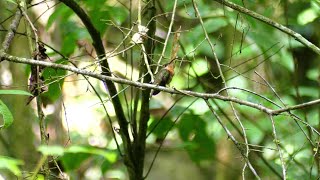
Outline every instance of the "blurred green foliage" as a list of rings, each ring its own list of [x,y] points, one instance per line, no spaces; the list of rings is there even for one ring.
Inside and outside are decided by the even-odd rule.
[[[319,98],[320,68],[319,56],[278,30],[244,14],[239,13],[213,1],[203,0],[196,2],[204,22],[204,26],[219,58],[228,86],[247,89],[272,101],[282,107],[294,105]],[[151,101],[151,117],[148,128],[150,135],[147,144],[159,145],[167,139],[174,142],[174,147],[187,152],[188,156],[203,172],[207,171],[210,177],[218,177],[222,174],[225,179],[240,178],[243,164],[239,151],[234,150],[231,141],[227,141],[227,136],[204,102],[200,100],[193,104],[194,98],[186,98],[169,110],[169,104],[179,99],[169,94]],[[178,1],[176,17],[173,32],[181,26],[181,48],[174,78],[170,85],[178,89],[186,89],[194,91],[214,93],[223,87],[212,53],[197,17],[195,15],[192,0]],[[318,152],[319,136],[305,124],[311,125],[319,131],[320,118],[318,106],[305,109],[291,111],[302,119],[297,120],[285,115],[275,116],[275,124],[277,133],[287,166],[287,179],[314,179],[319,175],[320,163]],[[104,117],[101,121],[107,124],[102,128],[105,132],[104,138],[108,141],[103,148],[88,144],[86,140],[78,141],[81,143],[69,147],[57,146],[40,146],[39,150],[43,155],[56,157],[66,173],[77,179],[77,171],[95,166],[104,174],[116,169],[122,171],[124,167],[117,164],[123,160],[116,146],[110,129]],[[272,125],[268,116],[255,109],[240,105],[234,104],[237,115],[245,128],[250,150],[249,159],[263,179],[274,179],[281,176],[281,165],[272,134]],[[262,14],[296,31],[318,46],[320,45],[319,19],[320,5],[318,0],[302,1],[280,1],[276,3],[267,1],[237,1],[235,3]],[[120,44],[131,27],[130,20],[136,22],[137,9],[136,4],[130,14],[129,3],[115,3],[105,0],[78,0],[79,5],[85,9],[94,25],[99,31],[107,48],[113,48]],[[92,42],[86,29],[73,12],[60,2],[55,8],[44,26],[47,31],[52,28],[59,31],[58,51],[65,57],[72,58],[83,55],[77,41],[85,40],[90,46]],[[168,31],[170,13],[175,1],[157,1],[157,36],[155,40],[156,49],[153,62],[155,66],[162,50],[164,41],[163,33]],[[65,83],[66,71],[49,68],[45,68],[43,75],[50,89],[41,96],[48,100],[48,104],[57,102],[62,95],[62,89]],[[243,142],[243,134],[230,105],[226,102],[214,101],[213,106],[225,125],[238,140]],[[125,72],[115,72],[115,75],[124,76],[132,69],[140,70],[140,49],[136,47],[120,56],[121,62],[126,64]],[[247,91],[232,89],[227,92],[235,97],[271,108],[278,108],[271,102]],[[5,169],[19,177],[22,175],[22,161],[0,156],[0,169]],[[132,113],[133,106],[142,102],[140,100],[134,101],[133,92],[121,87],[124,91],[122,100],[128,117],[138,116]],[[13,119],[9,109],[0,100],[0,112],[4,117],[4,127],[10,126]],[[171,49],[172,38],[170,38],[164,61],[168,60]],[[60,58],[54,63],[67,64],[69,60]],[[103,87],[98,83],[94,85],[98,92],[104,92]],[[252,174],[246,169],[246,178],[253,179]],[[167,113],[163,118],[152,111]],[[80,132],[76,137],[89,139],[91,137],[83,137]],[[277,94],[267,85],[266,81],[274,88]],[[54,57],[60,54],[53,52],[50,56]],[[79,61],[86,61],[85,57]],[[89,91],[94,91],[88,86]],[[110,117],[113,122],[115,117]],[[178,164],[177,160],[171,160]]]

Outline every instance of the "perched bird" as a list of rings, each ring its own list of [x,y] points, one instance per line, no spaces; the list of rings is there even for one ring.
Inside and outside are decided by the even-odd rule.
[[[155,76],[155,78],[153,84],[161,86],[165,86],[171,82],[172,78],[174,75],[174,60],[173,60],[167,64],[161,69],[158,72]],[[152,93],[152,95],[157,95],[160,91],[158,90],[154,90]]]
[[[154,80],[153,84],[157,85],[158,86],[165,86],[170,83],[174,75],[175,61],[178,58],[176,58],[180,45],[179,47],[179,42],[180,32],[181,26],[176,33],[173,40],[173,44],[171,54],[171,58],[170,62],[164,65],[164,67],[157,72],[154,78]],[[157,90],[152,90],[151,93],[151,97],[152,95],[156,95],[161,91]]]

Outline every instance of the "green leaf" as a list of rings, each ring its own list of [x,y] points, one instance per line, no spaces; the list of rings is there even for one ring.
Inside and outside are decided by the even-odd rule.
[[[13,95],[13,94],[16,95],[24,95],[31,96],[33,95],[28,92],[21,90],[0,90],[0,94]]]
[[[5,169],[10,171],[11,172],[15,175],[20,177],[22,175],[21,171],[19,167],[19,165],[23,165],[23,162],[20,160],[14,159],[9,157],[1,156],[0,157],[0,169]]]
[[[106,160],[104,161],[103,162],[101,166],[101,171],[103,174],[108,170],[111,168],[112,164],[110,161]]]
[[[186,149],[189,155],[192,160],[198,163],[203,160],[209,160],[214,158],[215,146],[213,139],[209,137],[206,131],[206,122],[197,115],[191,114],[185,114],[181,119],[179,122],[178,127],[180,136],[184,143]]]
[[[171,118],[166,118],[162,119],[159,123],[159,119],[156,120],[151,123],[148,129],[151,130],[153,130],[152,133],[153,134],[160,138],[164,138],[164,136],[171,126],[172,126],[173,122],[169,119]],[[157,127],[154,126],[158,125],[157,126]]]
[[[10,3],[16,4],[18,3],[14,0],[5,0]]]
[[[221,28],[222,28],[228,25],[228,22],[223,18],[213,18],[215,19],[210,19],[205,21],[204,24],[205,30],[206,28],[207,33],[209,33],[209,34],[218,30]],[[202,30],[202,27],[201,28]]]
[[[82,163],[83,162],[91,156],[90,154],[82,153],[66,153],[61,159],[62,164],[66,171],[71,171],[76,169],[80,167]]]
[[[219,29],[224,27],[228,25],[228,22],[223,18],[216,18],[214,19],[209,19],[204,21],[204,26],[208,34],[218,31]],[[204,36],[203,28],[201,24],[200,24],[195,27],[195,28],[191,33],[194,35],[188,37],[194,38],[198,42],[203,40]]]
[[[44,155],[62,156],[64,153],[64,148],[60,146],[52,146],[42,145],[44,146],[40,146],[38,149],[38,151],[39,151]]]
[[[202,59],[195,59],[197,60],[193,61],[192,66],[195,70],[198,76],[201,76],[207,73],[208,73],[210,67],[208,66],[210,66],[208,62],[206,60]],[[190,75],[195,76],[196,76],[195,72],[194,71],[190,71]]]
[[[111,164],[113,164],[117,159],[117,153],[114,151],[109,151],[107,150],[94,147],[86,146],[71,146],[71,147],[65,150],[65,154],[61,159],[64,166],[67,171],[73,170],[76,169],[81,166],[82,162],[91,157],[94,155],[98,155],[98,156],[102,157]]]
[[[4,121],[2,125],[0,125],[0,129],[9,127],[13,122],[13,118],[12,114],[6,105],[0,100],[0,115],[1,113],[3,117],[3,121]]]
[[[66,22],[73,13],[73,12],[69,7],[65,6],[58,6],[55,10],[51,15],[49,18],[46,26],[46,30],[48,30],[57,19],[58,18],[60,18],[59,21],[64,22]]]
[[[319,69],[315,68],[313,69],[311,69],[307,71],[307,77],[312,80],[317,81],[320,76],[320,74]]]
[[[92,22],[97,29],[101,34],[104,34],[105,30],[106,32],[107,24],[101,20],[105,20],[110,18],[110,14],[108,10],[105,11],[101,11],[93,10],[89,12],[89,14],[92,20]]]
[[[312,87],[310,86],[300,86],[299,88],[298,86],[299,94],[302,96],[310,97],[314,98],[318,98],[319,87],[317,86]],[[296,95],[296,90],[294,89],[290,89],[290,94],[295,95]]]
[[[103,157],[108,160],[112,162],[115,162],[117,157],[117,154],[113,151],[107,151],[107,150],[94,147],[86,146],[71,146],[70,148],[65,151],[65,152],[70,153],[84,153],[98,155]]]
[[[100,33],[102,36],[106,31],[108,24],[104,21],[109,20],[116,24],[120,25],[127,19],[128,15],[129,14],[127,9],[120,6],[108,6],[106,2],[108,0],[87,0],[89,1],[84,1],[82,2],[86,7],[88,14],[89,15],[91,20],[95,27]]]
[[[261,97],[257,96],[253,94],[248,94],[247,97],[247,101],[250,102],[257,104],[261,104]]]
[[[180,137],[181,137],[183,141],[188,141],[189,139],[189,135],[193,133],[192,132],[196,129],[194,129],[195,121],[197,121],[197,118],[193,119],[194,116],[189,114],[186,114],[185,116],[184,114],[179,122],[178,126]]]
[[[298,21],[299,25],[305,25],[311,22],[312,22],[319,17],[319,13],[317,12],[318,11],[312,8],[308,8],[310,9],[307,9],[302,12],[298,15]]]
[[[7,2],[12,3],[17,5],[17,4],[16,0],[6,0]]]
[[[89,9],[98,9],[103,7],[105,6],[101,6],[103,3],[104,5],[107,0],[88,0],[81,2],[84,3],[88,8]]]
[[[311,7],[312,7],[316,10],[320,10],[320,0],[311,0]]]
[[[76,42],[77,38],[74,32],[72,33],[70,33],[68,37],[63,38],[63,42],[62,46],[61,51],[64,55],[69,56],[73,53],[76,47]]]
[[[43,75],[45,79],[46,83],[50,84],[49,85],[48,91],[44,93],[43,93],[42,97],[44,97],[48,99],[52,102],[56,101],[60,96],[61,98],[61,90],[64,82],[64,78],[63,78],[66,74],[67,73],[66,70],[47,68],[45,68],[43,72]],[[63,60],[59,60],[55,62],[58,64],[66,64],[67,62]]]
[[[61,53],[65,56],[69,56],[75,51],[76,47],[76,43],[78,40],[89,39],[89,34],[86,28],[82,26],[78,25],[80,24],[71,18],[70,19],[64,20],[60,22],[59,27],[61,31],[62,39],[61,48],[60,53]]]
[[[46,146],[41,146],[37,149],[44,155],[46,155],[61,156],[61,160],[64,167],[67,171],[71,171],[76,169],[79,168],[84,161],[91,157],[102,157],[104,162],[104,166],[102,169],[106,170],[109,167],[117,160],[117,155],[116,151],[110,151],[103,149],[98,148],[89,146],[72,146],[66,149],[60,146],[48,146],[44,145]]]
[[[278,63],[282,66],[287,70],[291,72],[294,72],[294,61],[291,53],[285,49],[281,50],[279,55],[281,56],[273,61],[273,62]]]
[[[123,23],[127,18],[128,16],[128,12],[123,8],[118,7],[114,7],[110,6],[109,9],[109,13],[111,14],[112,20],[116,22],[119,25]]]

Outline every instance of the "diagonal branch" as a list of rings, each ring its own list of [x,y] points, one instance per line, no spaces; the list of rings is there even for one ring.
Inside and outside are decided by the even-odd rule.
[[[246,14],[254,18],[267,24],[276,28],[292,37],[307,47],[312,50],[319,55],[320,55],[320,48],[315,45],[306,39],[300,34],[278,23],[266,17],[255,12],[240,6],[231,2],[224,0],[213,0],[227,6],[242,13]]]
[[[95,28],[89,17],[83,9],[73,0],[59,0],[62,2],[75,12],[81,20],[86,27],[93,41],[93,45],[95,49],[99,59],[102,58],[106,59],[102,61],[101,62],[102,75],[106,76],[111,77],[111,74],[108,62],[107,63],[104,47],[100,36],[100,32]],[[132,167],[132,152],[131,143],[128,130],[128,123],[125,116],[119,97],[113,95],[117,95],[117,91],[115,86],[112,81],[111,81],[107,79],[100,79],[103,80],[111,96],[114,96],[114,98],[112,98],[112,101],[116,115],[118,119],[120,127],[120,131],[121,137],[124,143],[123,143],[128,154],[125,158],[125,163],[130,166]]]
[[[210,39],[201,16],[196,3],[195,0],[192,0],[194,11],[195,9],[196,16],[199,20],[206,38],[210,46],[213,56],[219,72],[220,77],[221,77],[224,88],[227,88],[227,84],[223,73],[221,67],[219,60],[215,51],[215,48]],[[247,157],[249,156],[249,152],[248,141],[245,129],[236,111],[232,102],[230,100],[230,105],[236,120],[237,120],[242,130],[244,141],[245,141],[246,149],[245,157]],[[246,173],[244,173],[247,166],[248,165],[251,169],[251,165],[246,160],[246,163],[243,168],[242,175],[244,180],[245,174]],[[228,90],[226,90],[226,93],[228,97],[229,95]]]
[[[210,103],[207,99],[204,99],[207,105],[214,116],[218,121],[219,123],[227,134],[228,136],[232,141],[238,149],[243,157],[246,163],[249,167],[249,168],[253,174],[254,174],[257,179],[261,179],[251,164],[248,158],[248,154],[244,148],[241,145],[235,138],[231,133],[228,128],[224,125],[221,119],[213,108]]]
[[[2,44],[2,49],[0,49],[0,51],[7,52],[12,41],[14,37],[15,33],[15,32],[17,29],[19,25],[20,21],[22,17],[22,13],[20,9],[17,9],[17,10],[15,14],[14,18],[11,24],[10,25],[9,29],[4,40]],[[0,58],[0,62],[4,59]]]
[[[167,34],[164,45],[164,47],[163,47],[161,55],[158,61],[158,64],[157,65],[159,65],[161,61],[164,56],[166,49],[168,43],[169,37],[171,33],[174,21],[175,15],[177,4],[177,0],[175,0],[174,3],[173,7],[171,20],[170,23]],[[156,70],[155,71],[156,74],[158,71],[159,66],[157,66]]]

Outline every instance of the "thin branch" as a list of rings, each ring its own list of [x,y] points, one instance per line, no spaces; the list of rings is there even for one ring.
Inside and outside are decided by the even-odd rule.
[[[232,141],[238,149],[243,157],[246,163],[249,167],[250,169],[257,179],[261,179],[251,164],[246,154],[247,154],[246,150],[244,150],[240,143],[239,143],[231,133],[228,128],[224,125],[222,121],[207,99],[204,99],[204,100],[212,113],[227,134],[228,136]],[[248,144],[245,145],[248,146]]]
[[[37,30],[33,24],[33,23],[30,19],[27,13],[27,8],[25,7],[21,7],[21,10],[30,27],[32,28],[34,34],[36,47],[37,50],[37,45],[39,41],[38,35],[37,34]],[[31,39],[31,36],[30,35],[26,37],[30,38],[28,39]]]
[[[146,137],[147,139],[151,133],[155,130],[162,121],[170,111],[171,110],[175,107],[178,102],[184,98],[182,97],[186,97],[184,96],[182,96],[176,100],[172,105],[162,116],[156,123],[153,127],[153,128],[149,130],[149,132]]]
[[[146,52],[146,50],[144,44],[141,45],[143,56],[143,58],[148,72],[151,78],[151,82],[154,82],[154,77],[149,64],[148,59]]]
[[[282,169],[282,171],[283,179],[286,180],[286,169],[284,160],[282,152],[279,145],[280,144],[280,140],[277,137],[276,129],[274,120],[272,115],[269,115],[270,121],[271,119],[273,134],[274,138],[274,142],[279,153]]]
[[[37,30],[34,26],[29,17],[27,13],[27,6],[25,1],[23,5],[19,5],[20,10],[21,10],[23,15],[25,18],[27,23],[26,24],[27,37],[29,45],[30,50],[30,54],[36,53],[40,53],[38,46],[38,39]],[[45,115],[42,108],[42,104],[43,104],[41,96],[37,95],[36,98],[36,102],[38,119],[40,131],[41,143],[43,145],[47,145],[49,140],[46,128]],[[36,82],[35,86],[36,90],[35,91],[39,93],[41,92],[42,85],[40,78],[41,71],[39,66],[33,67],[31,65],[31,76],[35,78]],[[47,179],[50,175],[49,162],[48,158],[44,163],[42,167],[44,171],[44,175]],[[35,45],[32,41],[31,34],[30,26],[32,30],[35,38]],[[42,61],[45,59],[38,58],[41,56],[36,55],[38,61]],[[34,68],[37,71],[33,71]],[[36,46],[34,50],[34,46]],[[27,24],[28,22],[29,26]]]
[[[280,101],[284,106],[286,106],[284,102],[280,97],[276,91],[266,79],[256,71],[253,72],[258,75],[265,83],[265,84],[269,85],[268,86]]]
[[[270,19],[255,12],[240,6],[231,2],[224,0],[213,0],[227,6],[242,13],[246,14],[252,17],[269,25],[276,28],[285,33],[289,35],[307,47],[312,50],[319,55],[320,55],[320,48],[315,45],[306,39],[300,34],[278,23]]]
[[[206,38],[210,46],[213,56],[219,72],[220,78],[221,76],[222,82],[224,87],[227,88],[227,86],[225,78],[221,68],[221,64],[220,64],[219,60],[215,51],[215,48],[210,39],[206,29],[200,13],[197,6],[196,2],[193,0],[192,0],[193,6],[197,16],[199,20]],[[238,116],[233,104],[231,100],[230,103],[230,105],[233,113],[242,130],[243,134],[243,137],[245,141],[246,147],[245,153],[242,153],[243,156],[246,160],[246,164],[244,165],[242,173],[244,179],[244,173],[247,166],[248,165],[249,167],[256,176],[258,177],[255,173],[255,172],[250,163],[248,159],[249,151],[248,142],[244,126],[240,120],[239,116]],[[226,93],[229,97],[228,91],[229,90],[226,90]]]
[[[15,33],[15,32],[17,29],[19,25],[20,21],[22,17],[22,13],[20,9],[16,9],[18,10],[16,12],[14,18],[11,24],[10,25],[9,29],[4,40],[2,44],[2,49],[0,51],[7,52],[12,41],[14,37]],[[0,62],[4,59],[0,58]]]
[[[225,73],[228,72],[232,70],[245,64],[246,64],[251,61],[260,58],[258,57],[262,57],[269,51],[270,51],[280,43],[278,42],[272,45],[267,49],[263,51],[259,54],[255,55],[254,57],[250,57],[250,58],[245,60],[240,63],[235,65],[231,68],[230,66],[225,66],[229,68],[223,72]],[[244,49],[248,48],[252,45],[255,43],[253,43],[243,48]],[[233,56],[238,55],[236,54],[240,52],[238,51],[232,54]],[[271,57],[272,56],[268,56],[265,60]],[[280,50],[282,48],[281,46]],[[278,52],[277,50],[276,52]],[[228,60],[227,58],[226,60]]]
[[[260,65],[268,60],[270,60],[272,56],[273,56],[279,52],[280,52],[280,51],[284,46],[284,45],[282,46],[276,51],[272,54],[266,57],[261,61],[257,63],[257,64],[250,68],[249,68],[243,72],[242,72],[239,74],[234,76],[227,79],[226,81],[229,81],[239,76],[240,75],[242,75],[254,69],[256,69],[256,67],[260,66]],[[234,69],[231,69],[229,66],[230,70],[232,70]],[[242,64],[244,63],[239,63]],[[261,55],[263,55],[262,53]],[[259,54],[258,56],[260,56]]]
[[[281,98],[276,91],[266,79],[257,72],[255,71],[254,70],[255,74],[256,74],[263,80],[272,91],[275,95],[280,101],[283,105],[285,109],[287,107],[283,100]],[[310,143],[312,147],[313,145],[314,147],[314,144],[310,138],[307,134],[302,128],[299,123],[298,123],[296,119],[293,118],[295,121],[297,125],[301,130]],[[296,115],[292,114],[289,110],[287,111],[291,117]]]
[[[161,149],[164,143],[164,141],[167,136],[172,129],[176,123],[184,113],[187,110],[199,99],[197,98],[191,102],[187,107],[182,110],[182,111],[172,123],[172,124],[168,129],[165,134],[163,138],[163,140],[158,147],[155,154],[149,167],[145,176],[144,175],[144,179],[146,179],[151,171],[151,170],[153,166],[157,156]],[[173,104],[172,108],[174,106]]]
[[[86,27],[93,41],[93,45],[96,51],[99,58],[104,58],[106,53],[100,36],[100,32],[95,28],[89,17],[83,9],[73,0],[59,0],[62,2],[75,12],[81,20]],[[115,112],[119,121],[121,138],[122,138],[124,146],[127,151],[127,153],[124,159],[129,171],[133,168],[133,157],[131,143],[128,130],[128,122],[126,119],[120,100],[118,96],[111,99],[114,107]],[[111,96],[117,95],[117,90],[115,86],[112,81],[108,81],[107,79],[99,79],[104,81],[105,85]],[[105,75],[111,77],[110,69],[107,60],[101,62],[102,75]]]
[[[237,13],[236,21],[235,24],[233,32],[233,36],[231,46],[230,55],[229,62],[229,66],[231,66],[233,55],[233,50],[235,43],[236,34],[238,21],[239,17],[239,13]]]
[[[87,77],[83,75],[83,76],[86,80],[90,86],[93,90],[96,95],[101,103],[102,106],[106,114],[110,127],[111,127],[112,135],[115,141],[117,149],[121,157],[122,155],[123,157],[123,153],[122,153],[118,142],[114,131],[110,115],[109,114],[105,105],[105,103],[103,103],[103,99],[102,98],[97,90],[89,80],[88,77]]]
[[[225,83],[225,81],[226,83],[225,78],[221,69],[221,65],[217,56],[215,52],[215,48],[210,39],[206,29],[204,25],[204,23],[201,16],[196,3],[195,0],[192,0],[193,5],[196,15],[197,16],[199,20],[203,31],[205,35],[207,41],[210,47],[216,64],[218,68],[219,74],[221,78],[224,85],[226,85]]]
[[[110,76],[108,76],[77,68],[67,65],[57,64],[49,62],[39,61],[25,58],[21,58],[14,56],[9,55],[3,52],[0,52],[0,57],[12,62],[19,63],[49,67],[56,69],[62,69],[73,72],[79,74],[86,75],[97,79],[115,82],[116,83],[125,84],[141,88],[148,89],[153,89],[162,91],[173,94],[178,94],[204,98],[209,99],[207,98],[217,99],[225,101],[231,101],[241,105],[244,105],[261,111],[268,114],[274,115],[278,115],[284,112],[291,110],[304,108],[320,104],[320,99],[315,100],[292,106],[288,106],[288,107],[276,110],[271,109],[260,104],[258,104],[232,97],[220,95],[216,93],[202,93],[193,91],[185,90],[179,90],[179,91],[169,88],[155,85],[147,83],[143,83],[129,80]],[[320,135],[316,130],[315,132]]]
[[[169,28],[167,33],[167,37],[166,37],[163,49],[160,57],[157,64],[159,65],[161,61],[164,56],[166,49],[166,47],[168,43],[169,37],[171,33],[172,28],[174,21],[175,15],[177,4],[177,0],[175,0],[173,7],[171,20],[170,23]],[[156,74],[158,71],[159,66],[158,65],[155,71]]]
[[[224,88],[218,91],[217,94],[220,94],[221,92],[226,90],[233,89],[244,91],[250,93],[263,99],[267,101],[280,108],[281,108],[281,106],[277,104],[273,101],[268,98],[257,93],[253,91],[247,89],[235,87],[226,87],[228,88]]]
[[[291,110],[301,109],[304,108],[309,107],[311,106],[320,104],[320,99],[318,99],[304,103],[296,105],[295,105],[288,107],[276,110],[271,111],[270,113],[276,115],[280,114],[284,112],[287,112]]]

